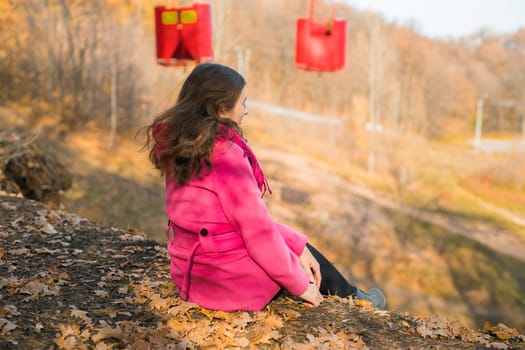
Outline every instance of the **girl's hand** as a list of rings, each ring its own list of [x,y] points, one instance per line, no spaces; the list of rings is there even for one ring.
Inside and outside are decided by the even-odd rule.
[[[308,276],[310,284],[316,286],[319,290],[321,283],[321,279],[322,279],[320,270],[320,266],[316,259],[311,253],[307,247],[305,247],[302,253],[299,257],[299,261],[306,272]]]
[[[315,284],[309,284],[308,288],[307,289],[304,293],[299,296],[303,300],[305,305],[309,307],[318,307],[323,300],[323,296],[320,293]]]

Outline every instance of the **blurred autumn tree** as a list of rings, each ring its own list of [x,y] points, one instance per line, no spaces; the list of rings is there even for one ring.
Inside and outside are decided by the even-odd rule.
[[[130,126],[136,117],[142,113],[142,95],[146,87],[142,82],[145,72],[135,58],[143,51],[142,47],[152,39],[146,39],[142,24],[142,18],[133,11],[136,7],[115,1],[96,0],[92,1],[60,0],[31,0],[9,1],[2,0],[0,7],[2,11],[1,40],[5,45],[1,55],[7,58],[2,60],[1,72],[3,84],[2,99],[30,105],[36,117],[50,113],[58,115],[59,121],[67,128],[75,129],[89,122],[104,126],[109,115],[112,84],[116,84],[116,90],[124,125]]]

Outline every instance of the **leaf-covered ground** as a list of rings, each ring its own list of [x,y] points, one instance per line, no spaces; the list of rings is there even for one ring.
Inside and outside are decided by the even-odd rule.
[[[480,331],[470,329],[441,317],[404,314],[373,309],[366,304],[356,304],[353,300],[330,297],[317,309],[306,308],[295,298],[285,295],[276,299],[261,312],[242,312],[228,313],[203,309],[179,299],[170,280],[165,247],[132,229],[126,230],[98,226],[74,214],[50,208],[37,202],[0,194],[0,349],[475,349],[480,348],[525,349],[525,336],[504,325],[487,325]]]

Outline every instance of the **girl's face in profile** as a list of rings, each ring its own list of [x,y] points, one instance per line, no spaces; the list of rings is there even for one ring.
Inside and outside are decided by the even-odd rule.
[[[234,121],[240,125],[244,116],[248,115],[248,110],[246,105],[247,101],[246,85],[242,90],[236,103],[234,107],[229,111],[223,113],[222,117],[228,118]]]

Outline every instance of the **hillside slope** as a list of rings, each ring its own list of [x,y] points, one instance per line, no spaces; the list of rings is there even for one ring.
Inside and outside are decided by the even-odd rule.
[[[169,277],[165,249],[155,241],[145,239],[142,234],[109,227],[98,226],[72,213],[52,209],[36,202],[4,194],[0,196],[0,286],[2,305],[0,309],[0,349],[36,348],[87,349],[131,348],[135,349],[200,348],[220,349],[231,348],[303,349],[318,348],[341,349],[435,349],[473,349],[481,346],[503,349],[525,349],[525,336],[503,325],[496,327],[489,326],[482,332],[463,327],[457,322],[442,318],[375,310],[346,299],[329,298],[317,309],[304,308],[300,302],[289,296],[280,297],[260,312],[245,312],[227,313],[202,309],[177,297]]]
[[[431,213],[404,207],[379,196],[335,173],[335,169],[326,163],[296,153],[257,143],[252,143],[270,180],[274,195],[265,197],[272,213],[278,221],[288,224],[307,234],[314,245],[318,246],[351,282],[366,290],[372,287],[380,287],[386,292],[390,308],[399,312],[437,314],[458,320],[464,325],[474,328],[482,328],[486,320],[495,324],[502,322],[521,331],[525,329],[524,276],[525,263],[520,257],[523,247],[500,227],[491,227],[479,217]],[[166,242],[162,232],[165,221],[162,180],[147,161],[145,153],[140,153],[138,144],[119,137],[118,147],[107,149],[104,133],[95,130],[71,135],[61,141],[42,133],[39,140],[44,148],[56,153],[65,166],[74,174],[73,189],[66,193],[68,211],[77,213],[103,226],[136,227],[163,246]],[[5,121],[5,127],[19,123],[25,119],[6,109],[0,109],[0,124]]]
[[[391,307],[401,311],[436,313],[460,320],[469,326],[482,327],[485,321],[505,322],[521,329],[525,326],[525,308],[524,299],[525,277],[522,272],[525,268],[523,257],[525,250],[525,241],[499,227],[495,227],[477,218],[442,214],[405,206],[362,186],[344,179],[323,163],[292,153],[262,146],[255,146],[275,194],[267,199],[271,210],[278,220],[285,222],[308,234],[310,238],[341,270],[346,277],[365,290],[377,286],[385,290]]]

